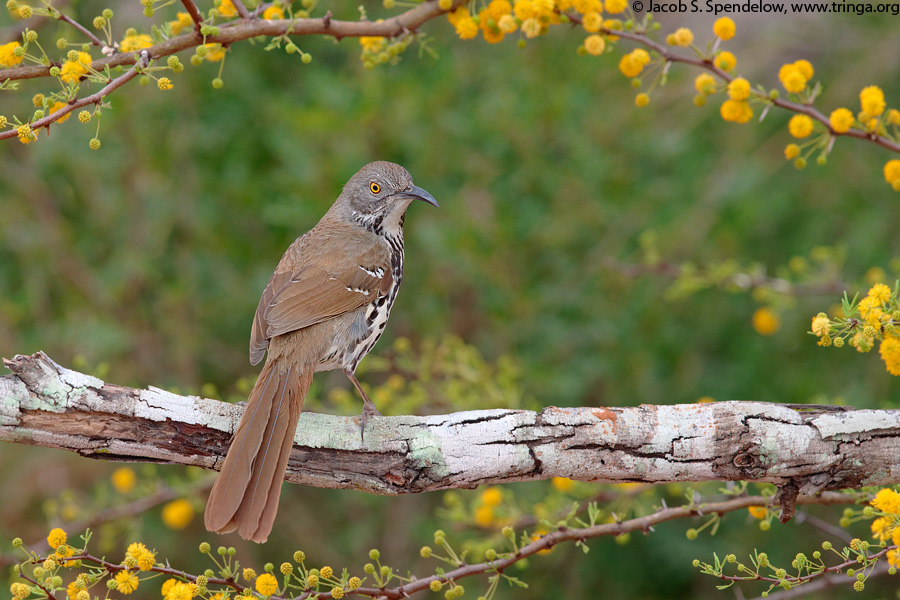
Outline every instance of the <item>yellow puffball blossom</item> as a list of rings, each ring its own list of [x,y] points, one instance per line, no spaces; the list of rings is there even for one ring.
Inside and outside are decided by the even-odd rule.
[[[830,114],[829,121],[832,128],[836,133],[846,133],[852,127],[854,120],[854,115],[848,108],[837,108]]]
[[[714,22],[713,31],[715,35],[724,41],[730,40],[735,35],[736,27],[734,21],[727,17],[721,17]]]
[[[885,513],[896,515],[900,514],[900,494],[889,488],[885,488],[880,490],[870,502],[872,507]]]
[[[524,21],[537,15],[537,12],[531,0],[516,0],[513,7],[514,14],[520,21]]]
[[[23,144],[28,144],[32,142],[37,140],[37,136],[38,132],[32,129],[28,123],[26,123],[16,128],[19,142]]]
[[[456,10],[447,13],[447,19],[450,24],[455,26],[458,22],[465,18],[470,17],[470,13],[465,5],[461,5]]]
[[[735,56],[731,52],[723,51],[719,53],[714,62],[717,67],[726,71],[732,71],[736,66],[737,62]]]
[[[891,539],[893,529],[895,528],[893,519],[888,517],[879,517],[871,522],[871,529],[873,537],[880,541],[886,541]]]
[[[768,511],[766,507],[760,506],[751,506],[747,508],[749,513],[753,518],[760,520],[765,519],[767,515]]]
[[[113,486],[119,493],[126,494],[132,491],[136,485],[137,479],[135,472],[132,468],[126,467],[122,467],[115,470],[110,478]]]
[[[50,548],[54,550],[60,546],[66,543],[67,539],[67,534],[63,529],[59,528],[53,528],[50,532],[47,538],[48,544]]]
[[[52,114],[66,107],[68,105],[64,102],[56,101],[49,109],[49,113]],[[69,119],[72,113],[69,112],[57,120],[57,123],[62,123]]]
[[[116,590],[120,593],[127,595],[136,590],[139,584],[139,580],[136,574],[126,570],[118,572],[115,576]]]
[[[225,57],[225,50],[221,43],[209,43],[204,45],[207,50],[204,59],[210,62],[219,62]]]
[[[714,77],[707,73],[700,73],[695,79],[694,85],[697,92],[701,94],[708,95],[714,92],[716,81]]]
[[[892,295],[891,289],[886,285],[882,283],[877,283],[872,286],[868,292],[867,296],[882,304],[888,303]],[[900,167],[899,163],[897,167]],[[900,161],[896,162],[900,163]]]
[[[485,41],[491,44],[495,44],[501,42],[504,38],[506,34],[500,29],[495,20],[492,26],[491,22],[492,20],[486,9],[481,11],[479,15],[480,27]]]
[[[780,328],[780,320],[777,314],[767,307],[761,307],[754,312],[752,318],[752,323],[754,328],[760,335],[769,336],[777,332]]]
[[[798,93],[804,90],[807,84],[807,79],[801,70],[797,67],[795,63],[789,63],[782,66],[779,71],[778,77],[782,85],[789,93]]]
[[[749,98],[751,89],[748,81],[743,78],[736,78],[729,83],[727,87],[728,95],[732,100],[743,101]]]
[[[31,594],[31,587],[27,584],[20,582],[13,582],[10,587],[10,591],[14,600],[21,600],[25,598]]]
[[[512,4],[507,0],[491,0],[487,7],[487,11],[490,18],[494,19],[495,21],[499,21],[503,16],[512,14]]]
[[[635,105],[638,107],[644,107],[648,105],[650,101],[649,95],[646,93],[638,93],[635,98]]]
[[[831,322],[825,313],[820,313],[812,319],[811,330],[818,337],[826,336],[830,334]]]
[[[596,34],[587,37],[584,43],[585,50],[590,54],[596,56],[602,54],[604,51],[606,46],[605,41],[601,36]]]
[[[898,182],[900,182],[900,159],[892,159],[885,164],[884,169],[884,176],[887,183],[894,185]]]
[[[90,54],[85,52],[77,52],[77,60],[66,60],[60,70],[60,78],[63,82],[71,84],[77,83],[83,75],[88,74],[92,59]]]
[[[554,0],[532,0],[538,18],[548,18],[553,15],[556,7]]]
[[[232,17],[238,15],[237,10],[232,1],[233,0],[223,0],[219,6],[218,9],[219,14],[224,17]]]
[[[151,47],[153,44],[151,37],[146,34],[135,34],[131,35],[126,35],[120,44],[120,52],[127,52],[136,51],[145,48]]]
[[[278,6],[273,5],[265,9],[263,13],[262,18],[268,20],[277,20],[284,19],[284,12],[282,8]]]
[[[475,510],[474,520],[477,525],[483,527],[488,527],[493,523],[494,517],[494,512],[492,506],[482,505]]]
[[[746,123],[752,118],[753,114],[752,109],[746,101],[737,101],[729,99],[724,102],[720,109],[720,114],[725,121],[740,123]]]
[[[381,50],[386,38],[378,36],[360,36],[359,42],[363,49],[363,51],[372,52],[377,52]]]
[[[161,77],[157,82],[158,88],[163,91],[171,90],[174,87],[170,79],[166,77]]]
[[[886,366],[887,371],[894,376],[900,375],[900,337],[891,335],[884,338],[879,348],[879,353]],[[895,512],[889,511],[885,510],[885,512]]]
[[[476,37],[479,29],[478,24],[471,16],[467,16],[456,23],[455,28],[460,39],[472,39]]]
[[[682,27],[675,31],[673,38],[675,45],[682,47],[687,47],[691,45],[694,39],[694,35],[690,29]]]
[[[807,81],[812,79],[814,75],[814,70],[810,62],[803,59],[801,59],[794,62],[793,65],[801,74]]]
[[[186,499],[178,499],[165,504],[162,510],[162,521],[169,529],[178,530],[186,528],[192,520],[194,515],[194,509],[192,504]]]
[[[165,600],[191,600],[196,594],[197,586],[178,581],[176,581],[165,594]]]
[[[265,573],[256,578],[255,587],[257,591],[264,596],[270,596],[277,592],[278,588],[278,583],[276,578],[271,573]]]
[[[784,152],[785,158],[788,160],[792,160],[798,157],[800,153],[800,149],[797,144],[791,143],[786,146]]]
[[[185,12],[178,12],[176,16],[176,20],[169,22],[173,35],[179,35],[184,29],[193,27],[194,23],[189,13]]]
[[[439,7],[444,11],[448,11],[452,8],[453,0],[439,0]]]
[[[179,581],[173,578],[170,578],[164,582],[161,588],[161,594],[163,597],[167,596],[172,589]]]
[[[896,109],[890,109],[888,112],[887,118],[886,120],[888,124],[895,125],[900,125],[900,110]]]
[[[603,21],[601,15],[597,12],[590,12],[585,14],[582,20],[582,25],[585,30],[591,33],[595,33],[601,29]]]
[[[792,136],[799,139],[807,137],[812,133],[813,127],[813,122],[811,118],[805,115],[797,114],[790,119],[788,126],[789,131]]]
[[[635,61],[633,55],[630,53],[623,56],[620,60],[619,65],[619,69],[625,77],[632,78],[636,77],[643,71],[643,64]]]
[[[881,89],[876,86],[869,86],[860,91],[860,101],[863,112],[870,117],[877,117],[884,111],[885,107],[884,95]]]
[[[508,34],[515,32],[517,30],[518,26],[515,19],[511,14],[507,14],[502,16],[498,21],[498,27],[503,33]]]
[[[326,579],[331,578],[333,574],[333,569],[329,566],[323,566],[320,571],[320,577]]]
[[[563,492],[567,492],[571,490],[574,486],[574,481],[569,478],[561,477],[555,477],[551,479],[552,486],[557,490]]]
[[[497,506],[502,502],[503,496],[502,490],[496,486],[490,486],[481,492],[480,496],[480,500],[483,505],[490,506]]]
[[[607,13],[612,14],[619,14],[625,11],[628,5],[627,0],[606,0],[605,5]]]
[[[541,26],[540,21],[536,18],[531,18],[524,20],[521,26],[521,30],[528,39],[533,38],[538,36],[541,32]]]
[[[15,49],[19,47],[21,43],[13,41],[6,44],[0,45],[0,66],[7,67],[11,67],[21,63],[24,57],[14,55]]]

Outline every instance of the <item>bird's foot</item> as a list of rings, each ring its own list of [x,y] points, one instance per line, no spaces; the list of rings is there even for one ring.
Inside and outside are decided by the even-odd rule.
[[[366,397],[367,402],[365,402],[361,416],[361,442],[364,442],[364,433],[369,416],[383,416],[378,410],[374,403]]]

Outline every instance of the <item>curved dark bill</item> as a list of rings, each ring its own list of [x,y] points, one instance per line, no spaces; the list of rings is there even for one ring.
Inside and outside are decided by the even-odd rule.
[[[423,189],[417,186],[413,186],[411,189],[398,193],[399,196],[421,200],[434,206],[439,207],[438,203],[430,193]]]

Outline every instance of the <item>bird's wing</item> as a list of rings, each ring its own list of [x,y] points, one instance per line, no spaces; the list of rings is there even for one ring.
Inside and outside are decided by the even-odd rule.
[[[311,248],[302,238],[287,253],[272,276],[260,299],[251,330],[250,355],[251,363],[256,364],[261,360],[271,338],[315,324],[362,307],[390,290],[392,283],[390,252],[385,244],[367,244],[369,249],[360,253],[358,245],[349,240],[327,238]],[[356,248],[356,253],[348,252],[348,246]]]

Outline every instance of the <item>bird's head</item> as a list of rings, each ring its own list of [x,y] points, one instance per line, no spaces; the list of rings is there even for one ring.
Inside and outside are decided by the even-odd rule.
[[[367,228],[378,233],[391,236],[396,234],[402,226],[404,214],[412,201],[418,199],[437,207],[438,203],[427,191],[414,185],[412,178],[405,168],[393,163],[378,161],[366,165],[352,177],[344,186],[341,197],[350,213],[350,218]]]

